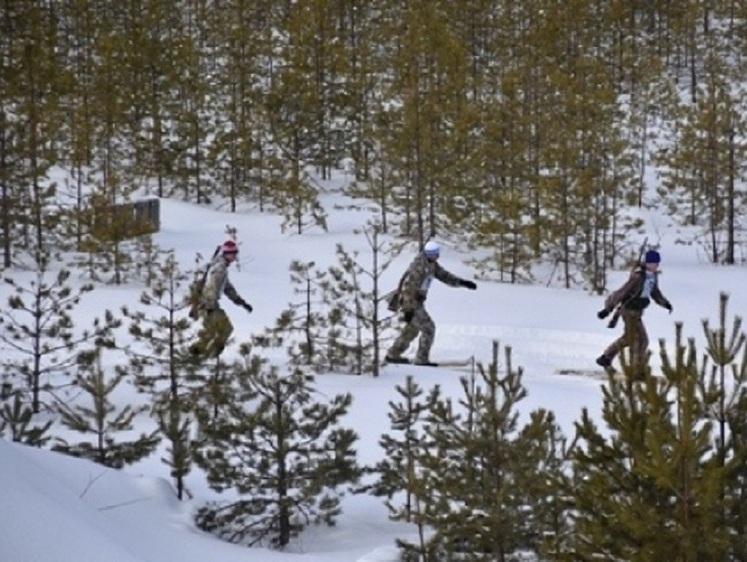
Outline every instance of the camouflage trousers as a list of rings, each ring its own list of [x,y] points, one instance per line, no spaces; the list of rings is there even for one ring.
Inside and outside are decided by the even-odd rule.
[[[220,308],[208,313],[202,312],[203,323],[202,327],[198,333],[196,342],[190,346],[190,352],[194,355],[199,355],[209,357],[216,357],[223,351],[233,331],[233,327],[226,313]]]
[[[632,366],[639,371],[645,368],[648,361],[648,351],[649,339],[644,325],[642,320],[643,310],[628,310],[623,308],[621,315],[624,326],[624,331],[621,337],[616,340],[605,350],[604,355],[611,360],[626,347],[630,347],[631,352]]]
[[[392,345],[386,355],[389,357],[401,357],[415,338],[420,334],[419,344],[415,360],[415,362],[428,362],[432,345],[434,341],[436,328],[435,324],[423,305],[421,304],[415,308],[412,321],[404,326],[401,332]]]

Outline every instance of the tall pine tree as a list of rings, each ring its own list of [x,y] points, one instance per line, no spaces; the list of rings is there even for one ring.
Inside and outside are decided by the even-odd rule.
[[[73,324],[74,312],[82,296],[91,291],[94,287],[88,283],[74,287],[70,282],[71,271],[64,268],[53,271],[52,264],[58,257],[45,252],[36,254],[36,268],[30,281],[22,281],[8,277],[6,281],[13,291],[7,302],[8,306],[6,314],[0,317],[0,340],[6,343],[12,351],[4,360],[4,367],[10,381],[15,387],[22,386],[30,393],[32,410],[38,414],[42,406],[42,394],[69,384],[67,369],[74,365],[81,346],[89,342],[98,346],[113,346],[112,331],[121,323],[107,310],[103,322],[97,318],[91,330],[80,330]]]
[[[141,309],[124,308],[123,313],[130,321],[129,331],[136,343],[128,349],[131,358],[129,368],[120,370],[133,374],[136,387],[150,398],[150,410],[168,444],[166,457],[162,461],[169,466],[178,498],[182,500],[185,492],[185,478],[192,466],[190,441],[190,433],[193,416],[190,412],[204,389],[205,375],[186,361],[186,350],[191,334],[191,321],[183,314],[190,306],[190,300],[185,298],[190,275],[181,271],[173,253],[157,267],[150,287],[140,295]]]
[[[684,561],[728,559],[729,544],[734,541],[724,523],[722,492],[733,466],[721,463],[713,441],[713,423],[706,416],[718,403],[717,393],[703,392],[693,340],[683,345],[681,325],[677,325],[674,354],[667,353],[662,341],[662,377],[649,377],[643,382],[619,381],[612,378],[604,389],[603,417],[608,429],[604,434],[597,428],[586,410],[577,425],[578,446],[573,450],[573,486],[570,491],[574,502],[575,533],[570,547],[561,560],[596,560],[603,557],[636,561],[670,558]]]

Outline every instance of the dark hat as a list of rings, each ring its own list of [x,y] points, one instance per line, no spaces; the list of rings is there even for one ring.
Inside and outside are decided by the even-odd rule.
[[[645,257],[645,263],[660,263],[661,259],[660,255],[657,251],[653,250],[650,250],[646,252]]]

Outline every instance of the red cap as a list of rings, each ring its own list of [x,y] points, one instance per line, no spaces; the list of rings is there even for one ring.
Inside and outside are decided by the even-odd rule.
[[[239,252],[238,247],[235,241],[231,240],[226,240],[222,245],[221,249],[223,254],[235,254]]]

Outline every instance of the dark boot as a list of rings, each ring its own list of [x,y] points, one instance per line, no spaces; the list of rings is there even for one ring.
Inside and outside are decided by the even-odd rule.
[[[419,356],[421,357],[416,357],[414,363],[415,365],[424,366],[437,366],[437,363],[431,362],[426,355],[426,357]]]
[[[409,359],[401,357],[401,356],[398,357],[386,355],[384,360],[386,363],[397,364],[405,364],[410,363]]]

